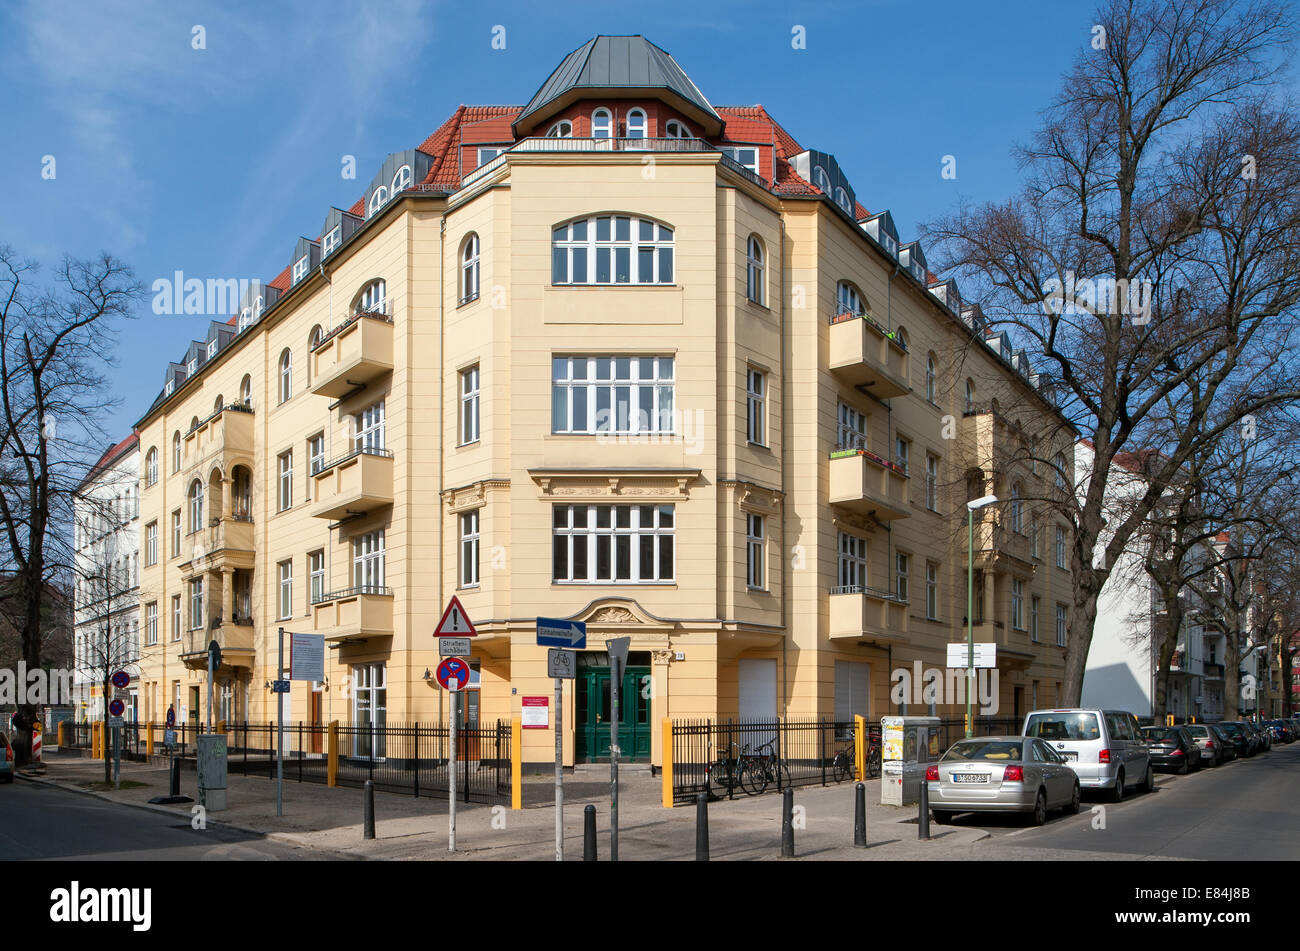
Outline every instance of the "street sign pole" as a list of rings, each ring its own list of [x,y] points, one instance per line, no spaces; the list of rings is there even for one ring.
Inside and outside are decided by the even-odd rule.
[[[621,707],[621,684],[631,638],[623,637],[607,641],[611,678],[611,720],[610,724],[611,738],[610,748],[611,770],[611,838],[610,861],[618,861],[618,765],[619,751],[618,740],[622,714]]]
[[[448,838],[448,852],[454,852],[456,847],[455,843],[456,829],[456,778],[458,762],[457,730],[458,708],[458,691],[450,687],[451,691],[450,702],[451,717],[449,733],[451,749],[448,762],[449,776],[449,815]]]
[[[563,712],[562,708],[563,680],[557,676],[554,680],[555,692],[555,718],[554,722],[555,738],[555,811],[556,861],[562,862],[564,857],[563,834],[563,806],[564,802],[563,783]]]
[[[276,808],[278,817],[283,816],[283,751],[284,729],[284,705],[283,694],[277,692],[276,696],[277,706],[277,771]],[[280,681],[283,677],[284,663],[284,627],[279,627],[278,632],[278,660],[276,674],[276,682]]]
[[[209,649],[208,653],[207,676],[207,722],[208,732],[211,733],[213,724],[212,716],[213,698],[213,686],[214,670],[213,666],[214,658],[213,652]]]
[[[121,746],[120,742],[121,732],[121,727],[114,724],[113,729],[114,757],[114,767],[113,771],[114,781],[117,789],[120,789],[120,758]]]

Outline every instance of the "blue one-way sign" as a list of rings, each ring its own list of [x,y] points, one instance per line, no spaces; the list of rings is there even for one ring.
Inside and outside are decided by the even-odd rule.
[[[558,647],[581,649],[586,648],[586,626],[583,622],[538,617],[537,622],[537,642],[539,646]]]

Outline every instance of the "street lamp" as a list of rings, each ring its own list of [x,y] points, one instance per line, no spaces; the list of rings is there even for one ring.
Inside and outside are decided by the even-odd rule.
[[[973,627],[973,519],[974,511],[999,502],[994,494],[966,502],[968,510],[968,611],[967,616],[968,638],[968,661],[966,693],[966,738],[971,738],[973,734],[972,713],[972,694],[975,684]]]

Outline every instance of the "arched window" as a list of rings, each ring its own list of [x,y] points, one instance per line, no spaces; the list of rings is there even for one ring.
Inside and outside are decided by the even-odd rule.
[[[1023,522],[1022,501],[1023,491],[1020,482],[1014,482],[1011,487],[1011,496],[1009,510],[1010,530],[1018,534],[1023,534]]]
[[[173,449],[173,473],[179,472],[181,467],[181,437],[179,431],[174,432],[172,447]]]
[[[602,107],[595,110],[592,115],[592,138],[599,139],[613,138],[613,130],[612,115],[609,109]]]
[[[852,213],[853,207],[846,189],[841,186],[836,188],[835,193],[835,202],[847,212]]]
[[[308,342],[310,350],[313,350],[318,346],[323,335],[323,328],[319,325],[315,325],[310,332]]]
[[[672,228],[651,219],[628,215],[612,215],[606,214],[573,220],[554,227],[552,245],[552,284],[672,284],[674,279],[674,233]]]
[[[252,319],[257,320],[262,313],[265,307],[264,297],[259,295],[255,299],[252,311]]]
[[[479,238],[476,233],[472,233],[466,237],[462,247],[460,261],[460,296],[459,303],[464,304],[475,300],[479,297],[480,257],[480,245]]]
[[[813,184],[826,195],[830,198],[832,185],[828,173],[819,165],[813,167]]]
[[[646,137],[647,129],[647,121],[645,112],[639,108],[634,108],[627,113],[626,122],[626,137],[630,139],[640,139]]]
[[[573,125],[571,121],[566,119],[558,121],[552,125],[546,134],[546,137],[558,138],[573,137]]]
[[[252,394],[251,383],[251,375],[246,374],[241,382],[240,389],[240,402],[247,407],[251,407],[251,398]]]
[[[189,506],[189,532],[195,532],[203,528],[203,486],[201,480],[195,479],[191,484],[188,494]]]
[[[972,415],[975,411],[975,386],[972,380],[968,378],[965,385],[964,413]]]
[[[381,185],[375,191],[372,195],[368,205],[368,216],[372,215],[384,205],[388,197],[387,189]]]
[[[279,402],[283,403],[289,400],[292,394],[292,358],[291,351],[287,347],[281,354],[279,360]]]
[[[679,120],[673,119],[667,122],[664,129],[664,136],[670,138],[691,138],[692,134],[687,126]]]
[[[355,312],[370,313],[386,313],[386,284],[384,280],[378,279],[366,285],[358,296],[354,306]]]
[[[765,304],[765,296],[764,265],[765,257],[763,244],[756,235],[751,235],[748,240],[747,257],[747,293],[748,299],[761,305]]]
[[[854,316],[860,316],[865,313],[867,309],[865,300],[856,287],[847,281],[840,281],[837,287],[838,314],[850,314]]]
[[[412,168],[408,165],[403,165],[397,172],[394,177],[391,184],[391,194],[396,195],[410,186],[412,182]]]
[[[927,354],[926,367],[925,392],[927,400],[932,403],[936,403],[937,377],[937,359],[935,353],[931,352]]]
[[[238,325],[237,329],[241,332],[251,324],[252,320],[251,309],[246,307],[241,310],[238,320]]]
[[[901,350],[908,351],[908,336],[906,330],[899,326],[894,332],[894,341]]]
[[[158,477],[158,453],[156,447],[151,447],[146,456],[146,486],[151,486],[157,483]]]
[[[214,400],[214,413],[220,413],[224,405],[222,395],[218,394]]]

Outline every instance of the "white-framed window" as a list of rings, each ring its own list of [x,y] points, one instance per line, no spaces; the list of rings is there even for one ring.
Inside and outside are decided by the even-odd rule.
[[[172,450],[173,458],[173,473],[179,472],[181,468],[182,453],[181,450],[181,437],[179,431],[174,433]]]
[[[313,475],[321,471],[325,463],[325,439],[323,433],[319,433],[309,439],[307,443],[309,458],[309,474]]]
[[[976,398],[975,385],[971,379],[967,379],[965,384],[964,399],[964,413],[968,415],[975,413],[976,403]]]
[[[1031,557],[1036,559],[1040,557],[1040,527],[1037,520],[1031,520],[1029,532]]]
[[[507,151],[507,147],[499,146],[491,146],[487,147],[479,147],[477,150],[477,163],[479,167],[483,166],[503,153]]]
[[[191,596],[191,607],[190,630],[201,630],[204,626],[203,585],[203,578],[195,578],[190,582]]]
[[[628,215],[597,215],[560,224],[553,228],[552,253],[552,283],[556,285],[619,284],[672,284],[674,279],[674,232],[672,228],[651,219]]]
[[[192,358],[186,363],[187,376],[192,376],[196,373],[197,367],[197,358]]]
[[[198,532],[203,526],[203,486],[201,481],[196,479],[192,482],[188,493],[189,519],[189,533]]]
[[[1058,525],[1055,530],[1055,559],[1056,567],[1064,569],[1067,568],[1066,551],[1066,532],[1064,528]]]
[[[763,515],[747,514],[747,582],[749,589],[766,589],[765,558],[765,527]]]
[[[164,388],[164,396],[170,396],[174,391],[175,381],[172,379],[168,379]]]
[[[412,168],[408,165],[403,165],[395,174],[391,184],[391,195],[396,195],[410,186],[413,178]]]
[[[206,356],[209,360],[216,354],[218,347],[218,340],[212,340],[207,343]]]
[[[927,560],[925,568],[925,578],[926,590],[925,601],[926,619],[933,620],[938,620],[938,585],[939,567],[937,563]]]
[[[909,601],[908,582],[910,562],[910,557],[907,553],[895,552],[895,572],[896,576],[895,591],[896,597],[903,602]]]
[[[352,753],[354,757],[384,759],[386,755],[386,733],[383,728],[386,724],[386,665],[382,662],[353,665],[351,689],[352,701],[352,722],[360,728],[353,731]]]
[[[1013,482],[1011,489],[1011,496],[1009,510],[1010,530],[1017,534],[1023,534],[1023,504],[1022,500],[1023,490],[1020,482]]]
[[[844,187],[840,186],[835,189],[835,201],[842,209],[851,214],[853,213],[853,205],[847,191]]]
[[[150,602],[146,607],[146,646],[153,646],[157,644],[158,640],[158,607],[157,602]]]
[[[150,522],[146,527],[146,543],[145,547],[146,561],[146,566],[150,566],[156,563],[158,559],[158,524],[156,520]]]
[[[251,407],[252,387],[251,375],[245,375],[241,382],[240,391],[240,402],[247,407]]]
[[[172,512],[172,549],[171,553],[172,557],[178,556],[181,551],[182,529],[182,515],[181,510],[177,509]]]
[[[476,365],[460,372],[460,423],[459,428],[460,444],[465,445],[477,442],[480,438],[480,367]]]
[[[1067,470],[1067,465],[1065,457],[1063,453],[1057,453],[1054,459],[1055,477],[1055,483],[1057,490],[1068,490],[1068,482],[1065,474]]]
[[[318,550],[308,554],[309,572],[309,594],[312,605],[321,602],[326,594],[325,555],[324,550]]]
[[[573,125],[571,121],[566,119],[554,123],[546,133],[546,137],[555,138],[573,137]]]
[[[867,433],[868,421],[866,415],[842,402],[837,406],[837,449],[866,449],[868,444]]]
[[[738,164],[747,169],[756,175],[760,175],[759,168],[758,149],[754,147],[723,147],[719,150]]]
[[[373,215],[377,211],[385,204],[388,198],[388,192],[386,188],[381,185],[372,194],[368,204],[367,216]]]
[[[183,623],[182,618],[182,596],[179,594],[172,596],[172,641],[178,641],[181,639],[182,627]]]
[[[611,433],[620,434],[649,433],[670,434],[674,432],[674,359],[669,357],[557,357],[553,359],[552,433]]]
[[[322,257],[328,256],[336,248],[341,244],[341,225],[337,225],[322,237]]]
[[[354,415],[354,434],[353,450],[382,450],[386,448],[385,401],[381,400]]]
[[[1012,578],[1010,588],[1011,625],[1014,630],[1024,630],[1024,612],[1023,608],[1024,588],[1024,583],[1021,579]]]
[[[925,387],[926,400],[933,404],[936,403],[937,389],[937,359],[934,353],[927,353],[926,364]]]
[[[286,348],[282,351],[278,362],[279,374],[279,403],[287,402],[292,397],[292,354],[290,349]]]
[[[896,434],[895,441],[895,462],[902,467],[904,474],[909,473],[910,451],[910,441],[902,436]]]
[[[681,121],[674,119],[669,119],[665,125],[663,135],[668,138],[691,138],[692,134],[687,126]]]
[[[865,300],[856,287],[847,281],[840,281],[837,286],[837,313],[858,316],[865,314],[867,310]]]
[[[750,301],[765,306],[765,252],[763,244],[756,235],[750,235],[747,244],[747,296]]]
[[[293,501],[292,485],[293,477],[292,449],[278,456],[278,511],[285,511],[292,507]]]
[[[460,289],[459,304],[464,304],[478,299],[480,291],[480,242],[477,233],[471,233],[465,239],[462,246],[460,258]]]
[[[292,618],[293,602],[293,565],[292,560],[286,560],[278,563],[278,619],[283,620]]]
[[[1055,628],[1056,632],[1056,645],[1062,647],[1066,646],[1067,634],[1067,605],[1058,602],[1056,605]]]
[[[747,427],[748,441],[752,444],[763,446],[767,445],[766,438],[766,374],[751,367],[747,369]]]
[[[295,261],[292,268],[292,285],[299,282],[307,275],[309,268],[309,255],[305,255]]]
[[[839,588],[850,590],[865,588],[868,584],[868,544],[865,538],[840,531],[838,535],[838,556],[837,575]]]
[[[674,580],[674,541],[675,507],[668,505],[557,505],[553,507],[553,581],[563,583],[643,583],[670,582]]]
[[[815,165],[812,172],[813,183],[816,187],[829,197],[831,196],[831,180],[827,172],[819,165]]]
[[[154,485],[158,479],[158,453],[156,448],[151,448],[148,453],[146,459],[146,487]]]
[[[639,108],[634,108],[626,114],[626,137],[630,139],[644,139],[647,134],[647,121],[645,111]]]
[[[386,282],[380,278],[371,282],[364,287],[357,300],[357,311],[364,313],[384,313],[386,308]]]
[[[926,506],[929,510],[937,512],[937,489],[939,473],[939,458],[931,453],[926,453],[925,489]]]
[[[595,110],[592,115],[592,139],[608,139],[613,137],[613,126],[612,115],[609,109],[602,107]]]
[[[1039,626],[1040,598],[1037,596],[1031,596],[1030,615],[1030,636],[1032,642],[1039,642]]]
[[[480,510],[474,509],[459,514],[460,547],[459,568],[460,587],[464,588],[477,586],[480,581],[479,569],[480,555]]]
[[[363,593],[383,593],[385,582],[385,539],[384,530],[380,529],[359,536],[353,540],[353,585]]]

